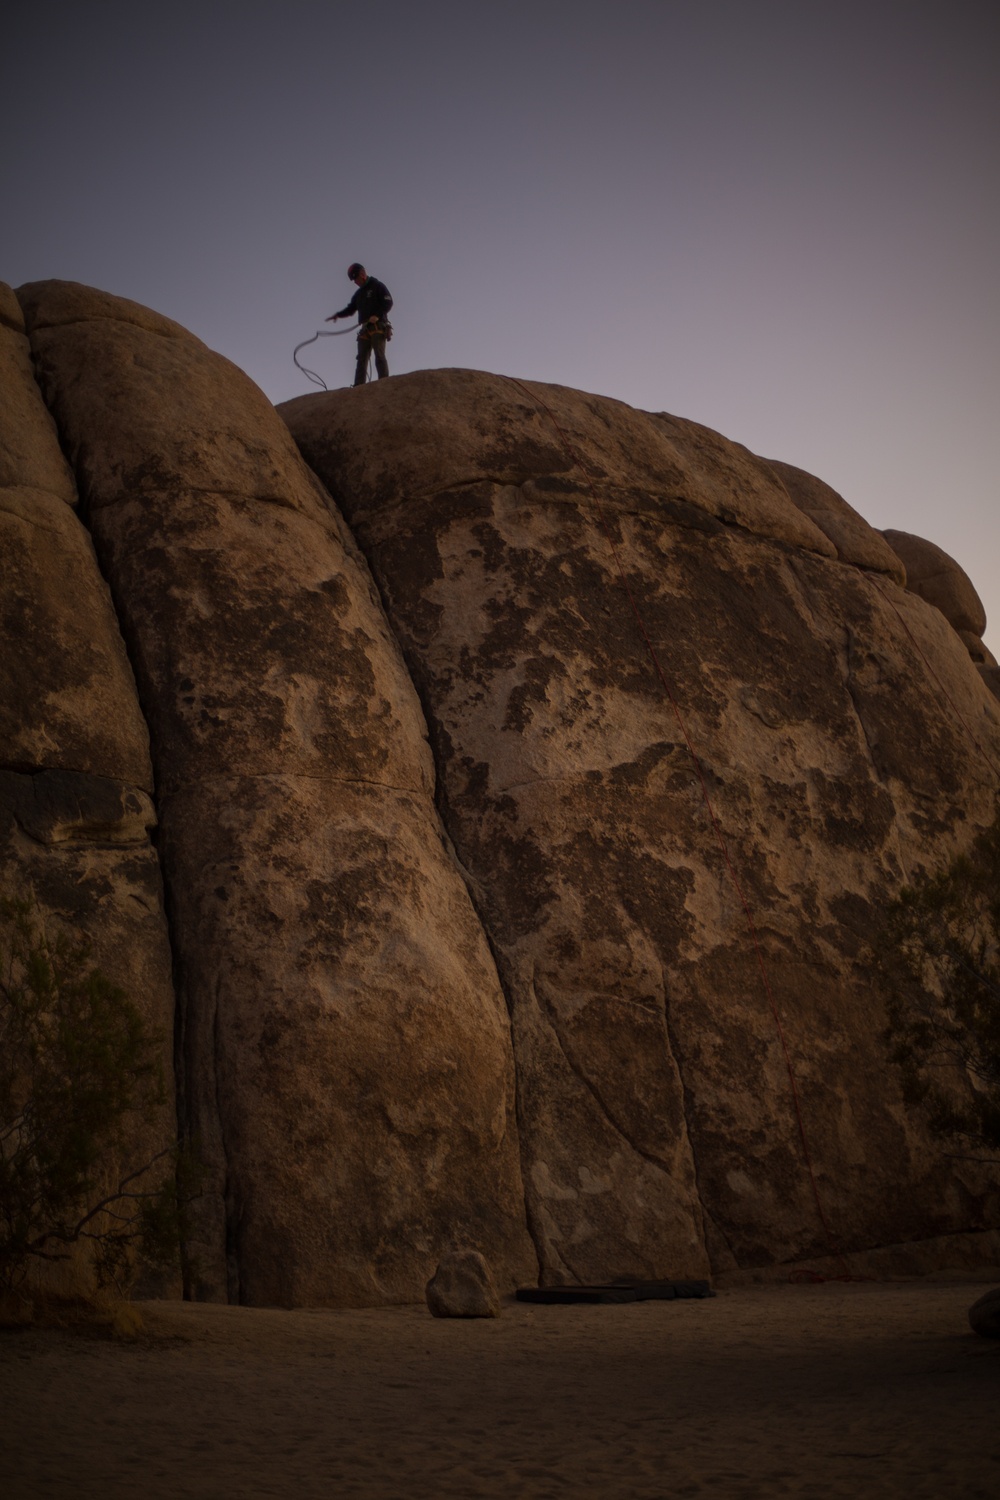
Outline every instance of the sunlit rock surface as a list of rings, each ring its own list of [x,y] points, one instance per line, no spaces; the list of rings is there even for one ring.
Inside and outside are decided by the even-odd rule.
[[[585,1279],[708,1261],[718,1271],[995,1225],[998,1203],[974,1168],[943,1164],[903,1108],[880,1041],[882,1018],[863,953],[885,898],[918,868],[945,859],[991,816],[1000,754],[1000,717],[962,642],[939,612],[899,585],[904,572],[883,539],[825,486],[766,462],[700,426],[576,392],[466,371],[433,371],[288,402],[281,408],[307,460],[331,490],[369,560],[429,718],[448,830],[472,880],[513,1013],[528,1211],[548,1276]],[[796,1075],[796,1108],[781,1039]]]
[[[746,1274],[796,1264],[893,1272],[1000,1259],[997,1187],[975,1164],[946,1161],[901,1100],[865,949],[887,899],[917,870],[942,865],[991,819],[1000,763],[1000,712],[976,630],[921,596],[893,546],[822,481],[689,421],[569,390],[468,371],[424,372],[272,407],[242,373],[166,318],[106,293],[50,281],[0,299],[5,383],[13,392],[1,447],[4,632],[32,654],[6,653],[0,792],[8,829],[4,871],[84,853],[74,881],[100,943],[127,952],[132,985],[159,965],[153,989],[169,1009],[168,961],[175,977],[179,1115],[209,1168],[196,1233],[194,1294],[263,1304],[419,1301],[434,1266],[458,1243],[486,1255],[502,1293],[518,1282]],[[146,872],[141,902],[118,874],[91,890],[92,873],[127,858]],[[159,903],[158,851],[170,928]]]

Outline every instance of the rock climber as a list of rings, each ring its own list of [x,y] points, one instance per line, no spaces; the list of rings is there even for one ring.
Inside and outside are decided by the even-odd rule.
[[[378,379],[387,377],[389,372],[385,351],[386,343],[393,332],[386,316],[393,305],[393,299],[384,283],[369,275],[361,263],[352,263],[348,270],[348,277],[358,287],[349,303],[343,310],[328,317],[326,321],[335,321],[356,314],[359,320],[358,351],[354,385],[359,386],[366,382],[370,356],[374,351]]]

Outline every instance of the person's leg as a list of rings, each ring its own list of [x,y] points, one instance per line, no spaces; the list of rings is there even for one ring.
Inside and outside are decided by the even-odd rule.
[[[386,338],[384,334],[376,334],[371,341],[374,351],[377,374],[379,379],[384,378],[390,375],[386,355]]]
[[[358,335],[357,346],[357,362],[354,384],[355,388],[366,383],[372,345],[370,339],[363,333]]]

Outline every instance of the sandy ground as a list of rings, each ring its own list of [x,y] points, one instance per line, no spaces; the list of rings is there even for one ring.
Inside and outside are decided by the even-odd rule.
[[[1000,1497],[1000,1342],[972,1335],[965,1315],[985,1284],[948,1280],[929,1283],[788,1285],[723,1291],[713,1300],[607,1306],[539,1307],[508,1303],[496,1321],[434,1320],[423,1307],[354,1311],[275,1311],[170,1303],[140,1304],[150,1337],[133,1344],[40,1330],[0,1334],[0,1492],[6,1500],[141,1497],[297,1497],[417,1499],[447,1497],[936,1497]]]

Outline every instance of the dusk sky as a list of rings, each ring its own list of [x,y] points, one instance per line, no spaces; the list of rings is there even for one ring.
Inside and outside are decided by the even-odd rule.
[[[12,284],[57,276],[138,300],[177,320],[246,370],[274,402],[313,389],[292,365],[292,348],[350,298],[347,264],[359,258],[394,294],[392,372],[460,365],[577,387],[703,422],[761,454],[802,466],[830,483],[874,525],[913,531],[939,543],[969,571],[990,616],[986,640],[1000,657],[1000,516],[996,479],[1000,358],[1000,8],[995,1],[602,0],[237,4],[13,4],[2,33],[0,278]],[[326,338],[302,356],[332,386],[351,383],[353,338]]]

